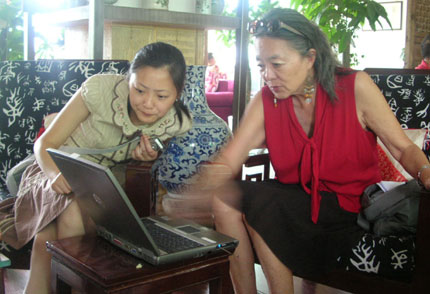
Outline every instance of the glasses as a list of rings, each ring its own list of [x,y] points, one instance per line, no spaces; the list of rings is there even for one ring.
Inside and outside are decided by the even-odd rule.
[[[274,33],[282,29],[286,30],[300,36],[305,37],[302,33],[290,26],[278,20],[269,21],[261,20],[255,20],[255,21],[248,23],[248,30],[250,34],[255,34],[266,33],[266,32],[270,33]]]

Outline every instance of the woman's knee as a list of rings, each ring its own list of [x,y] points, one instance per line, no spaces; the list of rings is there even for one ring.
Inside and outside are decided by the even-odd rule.
[[[73,201],[63,212],[57,219],[57,230],[58,238],[62,238],[75,236],[84,234],[85,232],[84,224],[81,212],[79,207],[76,201]]]
[[[213,201],[212,207],[215,223],[216,224],[229,223],[227,224],[242,223],[243,221],[242,212],[240,211],[236,208],[226,203],[222,200],[216,197],[215,197]]]
[[[33,242],[33,249],[37,249],[46,250],[46,242],[48,241],[52,241],[57,239],[56,226],[55,222],[53,222],[47,226],[42,230],[35,235]]]

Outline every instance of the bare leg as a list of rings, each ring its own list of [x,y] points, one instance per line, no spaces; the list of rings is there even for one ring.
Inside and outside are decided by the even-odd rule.
[[[258,233],[250,226],[246,224],[250,236],[256,252],[269,286],[270,293],[275,294],[294,294],[293,280],[293,276],[291,271],[276,257]]]
[[[56,230],[56,226],[55,222],[52,222],[35,236],[33,243],[33,246],[31,256],[29,279],[25,289],[24,293],[29,294],[39,294],[50,293],[50,279],[51,259],[51,255],[46,249],[46,241],[55,239],[57,234]]]
[[[220,232],[235,238],[239,240],[239,244],[234,253],[230,258],[230,273],[236,294],[253,294],[257,292],[254,268],[254,256],[247,230],[243,221],[242,213],[228,205],[218,198],[215,197],[213,201],[213,210],[216,229]]]
[[[29,280],[26,286],[25,294],[41,294],[50,293],[50,281],[51,259],[51,255],[46,249],[46,241],[58,240],[63,238],[81,235],[85,233],[81,214],[76,202],[74,200],[60,215],[57,219],[37,234],[34,239],[33,247],[31,256],[31,260]]]
[[[316,284],[315,282],[304,279],[302,279],[302,290],[303,294],[315,294],[316,292]]]
[[[64,212],[59,215],[57,219],[57,240],[76,236],[80,236],[85,234],[85,229],[81,212],[79,207],[76,201],[73,201],[67,208]]]

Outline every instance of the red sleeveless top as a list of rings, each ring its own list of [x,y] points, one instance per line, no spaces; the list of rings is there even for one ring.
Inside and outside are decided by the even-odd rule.
[[[304,190],[312,196],[311,206],[312,222],[317,223],[321,196],[319,191],[336,192],[340,207],[351,212],[359,212],[361,207],[360,202],[360,196],[367,186],[381,181],[377,160],[376,136],[372,132],[364,130],[360,124],[357,116],[354,89],[356,73],[344,75],[337,75],[336,80],[336,92],[338,99],[334,103],[330,102],[328,95],[319,84],[317,88],[314,131],[312,137],[308,137],[299,123],[294,110],[292,98],[277,100],[277,107],[274,107],[273,94],[267,86],[262,89],[265,123],[266,143],[274,170],[279,181],[286,184],[295,184],[300,183]]]

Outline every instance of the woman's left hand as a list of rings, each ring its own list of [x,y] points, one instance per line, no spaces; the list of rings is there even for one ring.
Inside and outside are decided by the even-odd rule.
[[[430,165],[426,164],[420,169],[418,177],[418,180],[426,190],[430,190]]]
[[[142,135],[139,143],[136,147],[132,152],[132,158],[136,160],[143,161],[151,161],[155,160],[158,156],[158,151],[153,150],[148,136],[144,135]]]

